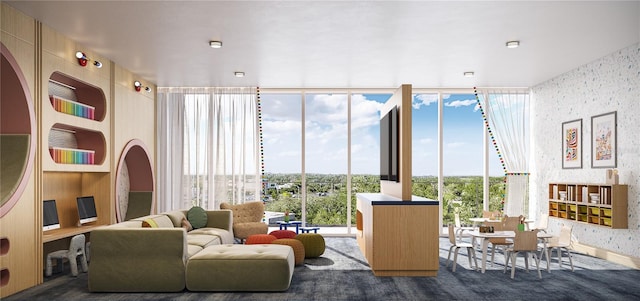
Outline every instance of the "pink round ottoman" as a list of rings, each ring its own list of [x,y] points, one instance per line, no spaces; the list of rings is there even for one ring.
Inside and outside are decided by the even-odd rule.
[[[295,238],[297,234],[293,231],[289,230],[274,230],[269,233],[269,235],[272,235],[278,238],[278,239],[287,238]]]

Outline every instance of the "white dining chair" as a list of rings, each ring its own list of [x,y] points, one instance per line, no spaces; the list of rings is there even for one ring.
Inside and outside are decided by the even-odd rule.
[[[451,257],[451,253],[455,248],[453,263],[452,272],[455,272],[457,263],[458,250],[461,248],[466,248],[467,250],[469,262],[469,265],[472,269],[473,267],[471,260],[472,256],[475,264],[475,269],[478,269],[477,260],[475,254],[475,249],[471,243],[460,242],[456,237],[456,233],[454,225],[448,224],[449,239],[451,244],[448,255],[447,260],[446,266],[448,266]]]
[[[506,249],[506,260],[504,268],[504,272],[505,274],[510,260],[511,262],[511,278],[513,279],[515,275],[515,271],[517,254],[522,252],[525,253],[525,266],[527,273],[529,269],[528,260],[531,255],[535,262],[539,278],[541,278],[541,273],[539,265],[539,260],[537,255],[538,247],[537,231],[516,231],[513,245]]]
[[[567,253],[572,271],[574,270],[570,248],[571,246],[572,226],[562,225],[559,236],[555,236],[549,239],[547,246],[549,249],[548,255],[553,255],[553,249],[556,249],[558,258],[559,266],[562,267],[562,256],[563,250]],[[551,258],[547,258],[548,264],[549,264]]]
[[[462,243],[464,238],[468,238],[470,242],[472,236],[468,233],[476,229],[473,227],[462,226],[460,217],[459,213],[454,213],[455,228],[456,234],[456,238]]]

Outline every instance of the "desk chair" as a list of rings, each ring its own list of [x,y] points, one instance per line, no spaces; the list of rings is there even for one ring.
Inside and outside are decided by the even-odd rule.
[[[86,258],[85,247],[85,238],[84,234],[79,234],[72,237],[69,248],[68,250],[60,250],[49,253],[46,258],[46,275],[47,277],[52,275],[52,260],[55,259],[57,260],[57,270],[62,271],[63,264],[63,260],[66,259],[70,262],[71,272],[73,276],[78,276],[78,270],[77,257],[80,257],[81,265],[83,272],[88,272],[88,267]]]
[[[539,264],[539,260],[537,256],[538,244],[537,231],[516,231],[513,246],[507,249],[505,266],[503,272],[506,273],[507,268],[509,264],[509,259],[511,259],[511,278],[513,279],[515,275],[515,270],[517,254],[520,252],[525,252],[525,267],[528,273],[529,268],[528,261],[529,256],[532,255],[535,261],[538,274],[538,276],[541,280],[541,274]]]

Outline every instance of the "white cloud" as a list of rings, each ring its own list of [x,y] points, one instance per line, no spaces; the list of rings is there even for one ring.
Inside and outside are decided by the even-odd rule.
[[[424,145],[432,144],[434,141],[433,139],[429,138],[422,138],[417,140],[417,144]]]
[[[414,109],[418,109],[422,106],[428,106],[433,103],[437,104],[438,100],[438,94],[418,94],[414,97],[412,105]]]
[[[450,142],[452,143],[447,143],[446,146],[448,148],[460,148],[465,146],[467,144],[464,142]]]
[[[475,104],[477,105],[477,100],[471,99],[469,100],[457,100],[445,103],[445,106],[450,107],[456,107],[469,106]]]

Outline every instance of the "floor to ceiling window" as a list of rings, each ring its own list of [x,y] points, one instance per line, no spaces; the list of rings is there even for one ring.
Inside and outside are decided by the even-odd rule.
[[[281,212],[288,211],[294,213],[296,218],[310,225],[345,227],[355,223],[355,194],[362,192],[379,192],[379,131],[380,109],[392,94],[356,93],[334,92],[307,93],[297,91],[285,94],[262,93],[264,156],[267,185],[266,207],[268,211]],[[437,200],[439,196],[438,187],[442,187],[441,194],[443,225],[453,221],[453,212],[459,212],[464,221],[471,217],[481,215],[486,202],[489,209],[498,209],[504,193],[503,172],[496,152],[491,142],[484,144],[484,122],[474,94],[456,93],[449,94],[443,91],[416,94],[413,98],[412,158],[413,182],[413,194]],[[483,181],[486,174],[489,178],[488,199],[484,194]],[[442,162],[439,162],[439,138],[442,144]],[[485,146],[488,152],[488,164],[484,162]],[[442,121],[437,117],[442,106]]]
[[[347,215],[346,191],[348,164],[348,102],[346,94],[311,94],[305,94],[305,150],[304,154],[306,189],[306,198],[303,208],[307,224],[324,226],[335,225],[346,225]]]
[[[413,175],[412,194],[434,200],[438,200],[438,115],[439,93],[424,93],[413,95],[412,108],[412,169]]]
[[[458,212],[462,220],[466,220],[471,217],[482,216],[483,200],[483,178],[484,170],[483,166],[484,148],[483,140],[484,126],[481,112],[474,94],[446,94],[442,96],[443,114],[442,126],[443,130],[443,174],[444,178],[443,207],[443,224],[454,222],[454,213]]]
[[[292,94],[261,94],[264,160],[266,184],[265,193],[266,210],[270,213],[282,213],[286,211],[293,212],[298,220],[302,218],[301,204],[302,194],[302,97],[300,93]]]

